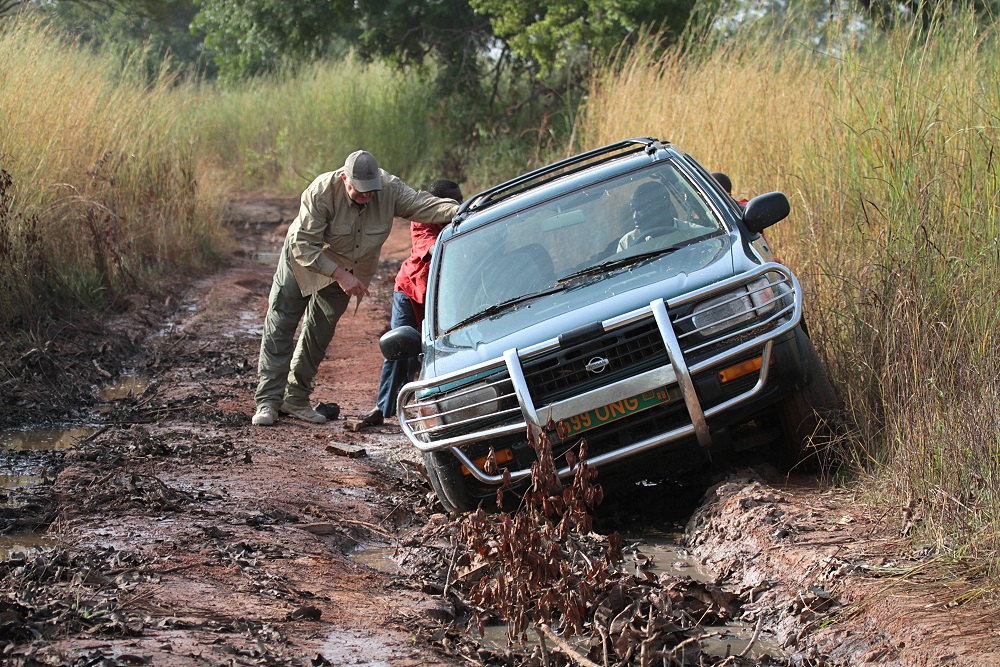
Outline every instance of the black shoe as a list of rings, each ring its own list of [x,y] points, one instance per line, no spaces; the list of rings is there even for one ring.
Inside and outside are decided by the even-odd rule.
[[[362,416],[361,423],[370,426],[376,426],[384,424],[384,416],[380,409],[376,408]]]
[[[339,418],[340,412],[340,406],[335,403],[329,403],[319,402],[315,408],[316,412],[324,416],[328,420],[335,420]]]

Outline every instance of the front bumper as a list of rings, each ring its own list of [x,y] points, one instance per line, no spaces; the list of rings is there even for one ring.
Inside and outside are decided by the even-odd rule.
[[[595,436],[614,422],[615,437],[597,451],[590,449],[587,464],[598,467],[622,461],[683,440],[695,439],[703,448],[712,446],[712,424],[727,423],[727,416],[765,407],[776,391],[769,383],[776,345],[793,338],[802,314],[801,289],[797,279],[787,268],[773,262],[727,280],[666,301],[660,298],[641,308],[595,324],[585,332],[561,336],[521,349],[510,349],[501,357],[453,373],[408,384],[399,392],[398,412],[404,433],[422,453],[450,449],[472,476],[484,484],[499,485],[506,479],[515,482],[530,475],[530,465],[509,464],[508,469],[489,474],[476,452],[496,443],[531,442],[543,432],[558,442]],[[716,325],[699,329],[696,308],[759,282],[765,277],[774,299],[748,322],[718,332]],[[723,391],[715,377],[736,367],[741,375]],[[648,425],[629,435],[628,422],[640,415]],[[671,416],[648,427],[650,410]],[[573,474],[573,468],[566,466],[557,471],[562,478]]]

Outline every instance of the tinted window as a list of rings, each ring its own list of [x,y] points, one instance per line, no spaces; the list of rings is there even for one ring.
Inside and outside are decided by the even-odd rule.
[[[666,248],[684,246],[719,233],[723,226],[699,193],[678,173],[672,163],[659,163],[649,168],[625,174],[456,235],[442,246],[436,296],[436,322],[439,335],[496,304],[560,287],[564,279],[596,265]]]

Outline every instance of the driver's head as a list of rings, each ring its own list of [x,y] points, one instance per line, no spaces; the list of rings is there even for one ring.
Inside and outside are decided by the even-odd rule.
[[[668,204],[668,192],[666,186],[657,181],[650,181],[641,184],[635,189],[630,197],[629,204],[635,226],[640,229],[648,229],[667,225],[672,221],[672,217],[667,215],[665,210]]]

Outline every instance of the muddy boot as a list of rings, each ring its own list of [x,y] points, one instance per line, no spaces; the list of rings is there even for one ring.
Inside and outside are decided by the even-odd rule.
[[[255,425],[266,426],[273,425],[277,420],[278,414],[274,407],[265,404],[258,407],[252,419],[252,424]]]
[[[321,424],[326,422],[327,418],[318,412],[310,406],[298,406],[285,402],[280,406],[280,411],[302,420],[316,424]]]

